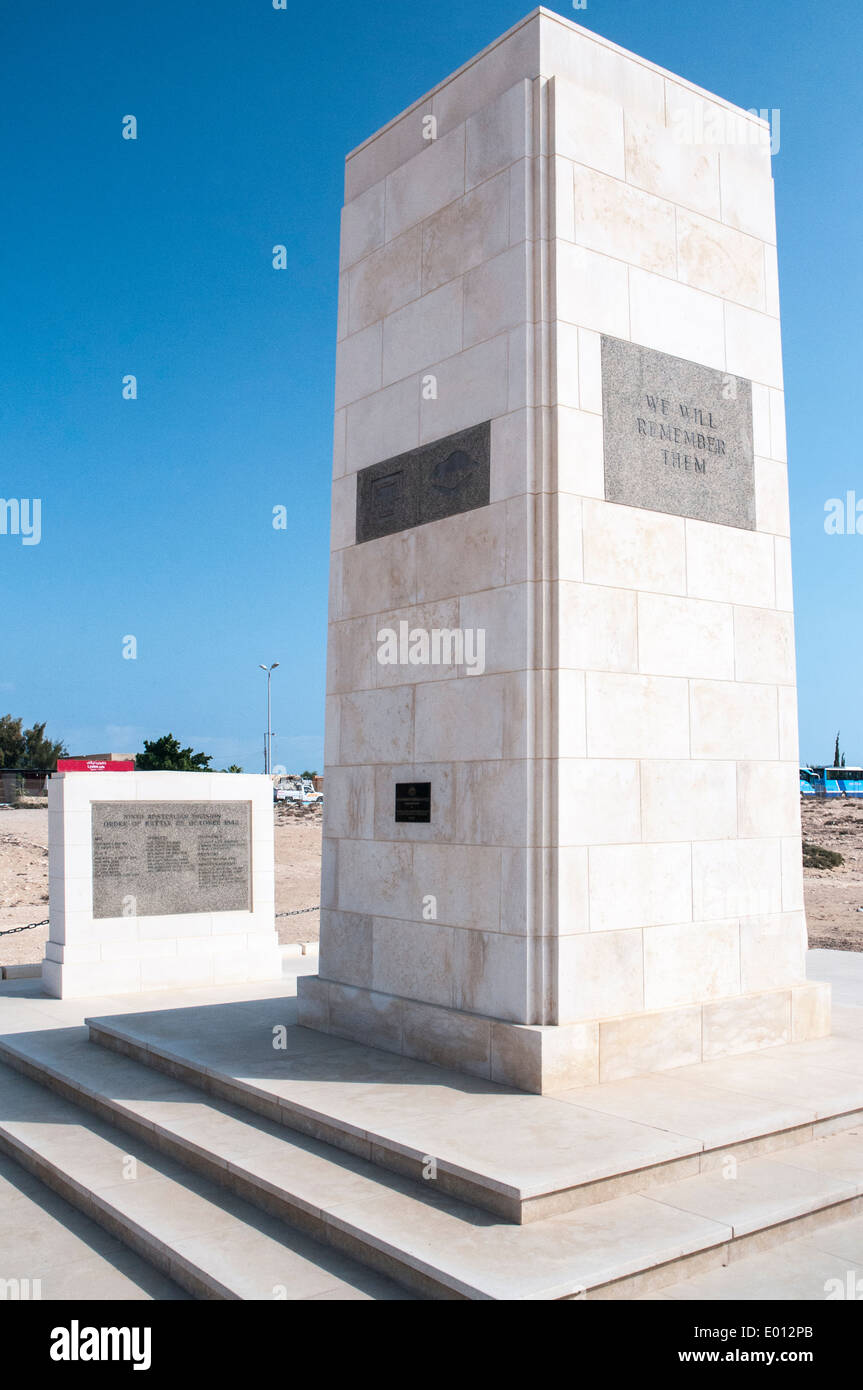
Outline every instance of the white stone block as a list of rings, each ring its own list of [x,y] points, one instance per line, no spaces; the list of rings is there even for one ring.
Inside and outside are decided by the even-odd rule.
[[[429,922],[420,923],[376,917],[373,926],[373,988],[381,992],[448,1007],[453,1007],[453,957],[455,930]]]
[[[793,595],[790,541],[786,538],[774,537],[775,590],[775,606],[781,610],[790,612],[793,608]]]
[[[649,1010],[665,1008],[737,994],[740,990],[740,928],[737,920],[718,922],[652,926],[644,929],[644,1007]]]
[[[530,130],[531,86],[528,81],[521,81],[496,100],[470,117],[466,124],[465,176],[467,189],[481,183],[530,153]]]
[[[528,769],[523,760],[474,761],[455,764],[456,835],[461,844],[507,846],[525,843],[527,802]]]
[[[414,756],[414,690],[410,685],[383,690],[357,691],[342,696],[340,719],[340,763],[345,764],[365,764],[403,762]]]
[[[377,322],[366,329],[343,338],[337,346],[335,398],[337,409],[376,391],[382,386],[381,356],[382,323]]]
[[[615,178],[622,179],[625,175],[623,107],[607,94],[581,87],[556,75],[553,81],[554,147],[557,154],[579,164],[589,166]]]
[[[484,633],[484,666],[486,672],[524,670],[528,664],[528,626],[533,595],[532,587],[525,584],[514,584],[467,594],[459,601],[460,623],[464,632]]]
[[[742,681],[715,681],[693,680],[690,685],[691,711],[691,740],[692,756],[696,758],[728,758],[779,757],[778,713],[775,689],[769,685],[747,684]]]
[[[679,924],[692,919],[692,885],[691,848],[690,844],[671,844],[653,845],[593,846],[589,851],[590,930],[601,932],[645,927],[670,922]]]
[[[338,859],[338,899],[340,910],[398,918],[418,920],[421,916],[421,901],[413,882],[412,862],[413,848],[410,844],[381,841],[344,839],[340,841]]]
[[[578,244],[662,275],[675,276],[677,261],[675,210],[671,204],[622,181],[586,167],[576,166],[574,170],[574,215],[575,239]]]
[[[351,617],[387,611],[414,603],[416,599],[415,535],[409,532],[378,538],[344,550],[337,603],[330,608],[332,617]]]
[[[436,380],[437,395],[435,399],[421,397],[418,387],[414,386],[420,410],[420,442],[429,442],[508,412],[508,345],[506,333],[470,348],[429,367],[429,372]]]
[[[454,281],[424,296],[387,317],[383,326],[383,383],[387,385],[418,372],[424,372],[431,364],[460,351],[462,344],[462,283]]]
[[[709,217],[718,218],[720,214],[719,156],[714,148],[679,137],[685,126],[681,123],[675,124],[670,112],[670,129],[628,110],[625,115],[625,146],[627,178],[638,187]]]
[[[584,1019],[607,1018],[634,1012],[644,1007],[644,983],[641,930],[576,934],[560,938],[558,950],[558,972],[559,1022],[574,1022]]]
[[[722,370],[726,369],[725,332],[722,301],[715,296],[633,266],[629,271],[631,336],[633,341],[656,350]]]
[[[601,415],[559,406],[557,413],[558,437],[558,486],[562,491],[603,500],[605,493],[603,446],[603,421]]]
[[[495,587],[506,583],[506,503],[498,503],[483,509],[460,514],[427,524],[416,529],[417,600],[422,603]]]
[[[492,420],[491,425],[491,467],[490,500],[494,502],[524,494],[529,485],[528,472],[531,444],[535,427],[535,411],[522,409]]]
[[[734,632],[731,606],[692,599],[645,593],[637,595],[638,667],[643,673],[721,679],[734,679]]]
[[[331,549],[337,550],[354,544],[356,539],[356,499],[357,491],[356,474],[349,474],[344,477],[335,479],[331,491]]]
[[[687,758],[690,750],[689,712],[689,684],[682,679],[615,672],[589,672],[586,677],[587,751],[590,758],[637,758],[648,757]]]
[[[720,152],[720,181],[722,204],[721,216],[723,221],[768,243],[776,243],[773,181],[771,176],[769,147],[762,143],[758,145],[750,144],[726,145]]]
[[[634,839],[641,838],[646,842],[713,840],[736,837],[737,831],[736,769],[734,762],[689,760],[673,762],[644,760],[640,765],[643,835],[628,837]]]
[[[688,594],[693,597],[756,607],[774,607],[775,597],[773,542],[770,536],[715,524],[687,519],[686,524]]]
[[[473,268],[505,251],[509,243],[510,175],[504,173],[473,189],[462,198],[444,208],[424,222],[422,232],[422,288],[424,293],[457,278]]]
[[[587,582],[622,588],[683,595],[686,591],[686,553],[683,519],[625,506],[586,499],[583,504],[584,530],[584,577]]]
[[[453,952],[454,977],[453,982],[453,1007],[470,1012],[521,1023],[528,1022],[528,994],[527,963],[523,944],[517,937],[494,932],[466,930],[454,933]]]
[[[749,917],[782,911],[782,880],[780,840],[731,840],[693,844],[692,851],[693,914],[698,921]]]
[[[803,912],[791,912],[751,919],[741,923],[740,932],[741,964],[741,985],[745,992],[776,988],[783,984],[802,983],[806,977],[806,958],[807,940]]]
[[[629,338],[629,297],[626,265],[619,261],[564,241],[559,241],[556,248],[557,262],[557,312],[560,319],[587,329],[623,338]]]
[[[755,486],[757,526],[759,530],[787,537],[790,533],[790,521],[787,465],[771,459],[755,457]]]
[[[791,837],[800,833],[799,772],[796,764],[768,761],[741,762],[738,767],[738,811],[739,835],[744,838]]]
[[[735,672],[737,681],[754,681],[782,685],[793,685],[795,681],[795,662],[793,617],[790,613],[770,611],[766,609],[737,607],[734,612]]]
[[[756,310],[766,311],[765,263],[763,243],[717,221],[677,208],[677,276],[686,284]]]
[[[442,137],[426,142],[426,148],[391,173],[386,180],[386,237],[389,242],[430,215],[461,197],[465,191],[465,128],[458,127]]]
[[[779,718],[779,756],[781,760],[792,761],[796,766],[800,765],[798,719],[798,707],[796,686],[788,686],[777,689]]]
[[[528,315],[528,244],[523,242],[467,272],[464,278],[464,346],[468,347],[491,338],[504,331],[526,322]],[[439,359],[458,350],[459,345],[448,349],[442,348],[436,355]]]
[[[558,836],[560,846],[631,843],[641,839],[641,820],[639,794],[639,766],[636,760],[561,758],[558,765]]]
[[[562,582],[558,585],[558,661],[561,666],[594,671],[635,672],[638,668],[638,625],[636,613],[637,594],[624,589],[608,588],[599,585]]]
[[[346,269],[385,243],[385,181],[381,180],[344,206],[341,221],[341,266]]]
[[[433,920],[441,924],[485,931],[497,931],[500,925],[501,873],[501,850],[495,847],[418,843],[413,846],[413,878],[419,904],[427,904],[434,912]]]
[[[729,372],[777,388],[782,388],[782,354],[779,321],[769,315],[739,305],[725,302],[725,317],[726,366]]]
[[[346,469],[354,471],[412,449],[418,444],[420,412],[420,383],[418,378],[408,378],[351,404],[347,409],[345,451]]]
[[[414,227],[363,259],[349,272],[350,332],[354,333],[369,326],[419,296],[421,288],[421,271],[422,249],[420,228]]]

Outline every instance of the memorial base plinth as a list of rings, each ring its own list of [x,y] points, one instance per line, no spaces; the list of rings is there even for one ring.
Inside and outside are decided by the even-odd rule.
[[[305,1027],[540,1094],[546,1094],[830,1035],[830,985],[804,981],[786,988],[733,996],[661,1011],[549,1026],[519,1025],[342,984],[313,975],[298,979],[298,1022]]]

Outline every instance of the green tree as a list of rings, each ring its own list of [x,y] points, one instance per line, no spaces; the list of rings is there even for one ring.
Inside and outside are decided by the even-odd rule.
[[[210,771],[211,756],[200,753],[193,753],[191,747],[181,748],[178,741],[171,733],[151,741],[144,740],[144,752],[136,756],[136,770],[192,771]]]
[[[835,743],[833,767],[845,767],[846,763],[846,756],[844,752],[840,752],[840,733],[837,732]]]
[[[22,727],[22,718],[14,719],[9,713],[0,718],[0,767],[14,767],[21,766],[25,751],[25,742]]]
[[[45,738],[46,723],[36,723],[29,729],[23,729],[23,720],[7,714],[0,718],[0,767],[25,767],[49,771],[55,771],[58,757],[65,756],[67,751],[62,742],[56,742]]]
[[[243,768],[235,764],[231,764],[228,768],[224,769],[227,773],[238,774],[243,773]]]
[[[302,778],[309,779],[313,779],[319,774],[315,771],[305,771],[300,774]]]
[[[56,771],[57,759],[67,755],[67,750],[63,743],[45,738],[46,723],[34,723],[32,728],[24,731],[25,753],[22,766],[52,771]]]

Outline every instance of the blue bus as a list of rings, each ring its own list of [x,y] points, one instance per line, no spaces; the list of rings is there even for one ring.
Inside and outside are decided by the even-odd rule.
[[[863,798],[863,767],[839,767],[812,766],[800,769],[800,794],[805,797],[841,798],[846,797]]]

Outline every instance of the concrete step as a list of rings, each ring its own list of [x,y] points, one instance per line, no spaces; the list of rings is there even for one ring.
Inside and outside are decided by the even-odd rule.
[[[187,1299],[186,1292],[11,1159],[0,1154],[0,1301],[173,1301]]]
[[[479,1300],[511,1300],[634,1297],[718,1268],[746,1253],[804,1235],[856,1212],[863,1202],[863,1127],[845,1129],[766,1157],[737,1161],[732,1155],[712,1170],[522,1225],[507,1223],[443,1193],[432,1175],[423,1185],[212,1097],[197,1088],[81,1039],[80,1031],[58,1029],[4,1038],[4,1058],[57,1093],[42,1092],[42,1116],[56,1104],[67,1108],[63,1123],[81,1124],[79,1104],[104,1117],[87,1123],[88,1132],[110,1117],[109,1153],[80,1156],[75,1134],[58,1133],[56,1117],[34,1134],[33,1116],[1,1121],[0,1140],[34,1151],[36,1161],[53,1164],[75,1188],[104,1206],[159,1255],[165,1245],[173,1249],[172,1276],[189,1288],[200,1275],[175,1261],[212,1259],[217,1237],[203,1221],[202,1199],[215,1211],[211,1219],[224,1224],[226,1203],[243,1199],[423,1296]],[[264,1297],[284,1257],[267,1245],[261,1253],[247,1245],[249,1220],[228,1210],[233,1224],[221,1242],[222,1264],[208,1272],[212,1287],[258,1289],[229,1296]],[[130,1148],[117,1131],[132,1135],[133,1152],[145,1140],[164,1162],[181,1163],[208,1186],[205,1197],[185,1179],[187,1194],[174,1210],[174,1197],[143,1198],[117,1177],[120,1158]],[[151,1178],[181,1187],[178,1168]],[[242,1271],[233,1276],[233,1259],[241,1259]],[[229,1190],[218,1199],[213,1184]]]
[[[59,1094],[9,1068],[0,1065],[0,1151],[125,1246],[195,1298],[244,1300],[373,1299],[405,1298],[403,1289],[306,1237],[158,1152],[155,1148],[90,1115]],[[101,1298],[124,1296],[103,1279]],[[77,1276],[85,1282],[93,1273],[80,1265]],[[56,1296],[74,1296],[68,1289]]]
[[[788,1241],[775,1249],[733,1260],[726,1266],[667,1286],[656,1293],[644,1295],[647,1300],[693,1301],[763,1301],[767,1298],[784,1301],[860,1301],[863,1297],[863,1216],[832,1222],[807,1238]]]
[[[87,1020],[91,1040],[257,1114],[419,1181],[434,1159],[437,1189],[510,1221],[525,1223],[700,1173],[732,1157],[739,1161],[795,1145],[863,1120],[863,1034],[853,1018],[846,1032],[814,1043],[798,1044],[548,1096],[529,1095],[292,1025],[294,1000],[252,1000],[209,1008],[170,1009]],[[274,1031],[281,1028],[280,1049],[273,1049]]]

